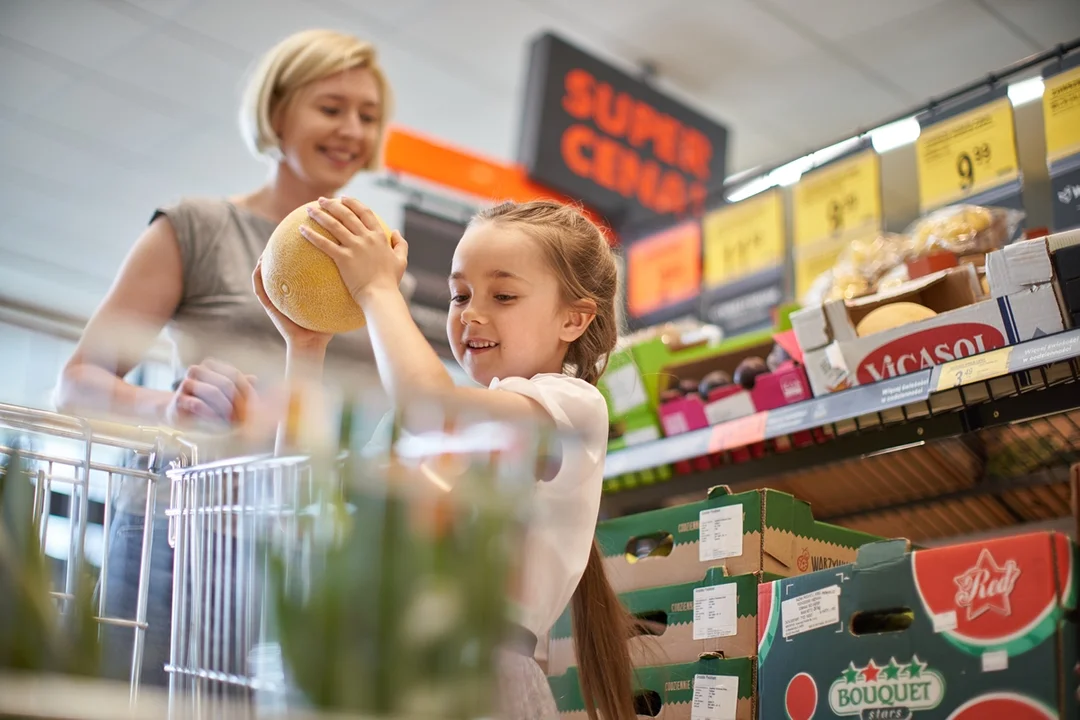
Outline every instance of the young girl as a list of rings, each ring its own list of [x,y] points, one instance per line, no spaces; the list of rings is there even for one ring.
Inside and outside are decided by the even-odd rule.
[[[536,638],[544,636],[571,601],[582,691],[590,719],[622,720],[635,717],[626,641],[630,621],[605,577],[594,534],[599,508],[608,430],[607,406],[595,384],[617,339],[615,304],[617,280],[615,260],[600,230],[573,208],[550,202],[504,203],[476,215],[456,248],[450,278],[451,301],[447,330],[456,360],[482,388],[458,387],[412,319],[398,285],[407,265],[407,243],[396,231],[389,245],[373,213],[354,199],[322,199],[311,215],[335,240],[307,231],[304,237],[333,258],[348,289],[365,313],[382,385],[396,403],[431,394],[457,398],[498,413],[519,413],[573,432],[581,441],[563,444],[558,471],[539,480],[535,497],[540,516],[561,518],[559,528],[534,527],[526,541],[521,624],[529,647],[504,656],[501,671],[501,703],[506,718],[554,718],[558,714],[546,678],[533,657]],[[302,329],[280,314],[267,299],[257,267],[252,278],[258,296],[286,340],[288,365],[321,365],[329,337]]]

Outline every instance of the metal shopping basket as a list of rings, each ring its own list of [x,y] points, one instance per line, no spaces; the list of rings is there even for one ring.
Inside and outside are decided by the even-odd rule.
[[[382,556],[385,570],[391,547],[409,533],[428,533],[446,525],[447,509],[410,495],[407,509],[395,516],[387,499],[365,505],[364,499],[336,504],[361,473],[379,489],[408,477],[408,483],[427,483],[423,492],[440,497],[478,497],[485,493],[466,494],[466,480],[486,489],[484,502],[501,497],[499,510],[516,529],[529,484],[517,479],[533,475],[541,437],[533,427],[521,427],[507,433],[507,425],[477,423],[468,431],[448,431],[429,414],[429,432],[411,433],[389,444],[387,453],[357,452],[347,446],[321,454],[247,456],[168,470],[173,490],[169,518],[175,560],[169,702],[181,705],[197,717],[223,717],[242,707],[241,715],[267,713],[280,714],[328,707],[296,694],[295,676],[311,668],[290,665],[283,612],[274,603],[281,590],[269,582],[274,570],[307,601],[319,591],[319,568],[325,569],[334,550],[327,538],[341,527],[340,509],[355,530],[380,526],[379,540],[355,555],[350,572],[362,573]],[[481,583],[487,568],[498,583],[497,563],[479,550],[465,550],[469,538],[443,553],[467,552],[476,561],[460,571],[462,581]],[[418,603],[416,587],[429,575],[437,552],[409,554],[410,578],[396,580],[412,587],[401,606]],[[348,666],[365,640],[362,629],[345,628],[356,631],[350,640],[337,643],[341,664]],[[461,614],[478,627],[500,613],[494,601],[487,610],[475,606]],[[372,634],[394,634],[396,619],[372,620]],[[391,516],[413,528],[388,538]],[[410,693],[450,696],[445,689],[413,686]],[[454,458],[437,472],[430,469],[432,457]],[[429,707],[409,707],[406,716],[427,718]],[[339,658],[318,658],[332,673]],[[357,711],[355,704],[330,706],[334,711]],[[359,669],[354,675],[357,686],[365,682],[365,672]],[[361,586],[354,601],[359,605],[367,595]],[[422,623],[409,625],[411,635],[419,634]],[[512,556],[512,541],[499,541]],[[476,592],[471,598],[481,604],[486,596]],[[499,538],[521,537],[510,531]],[[429,620],[438,612],[417,615]],[[375,594],[387,588],[366,588]]]
[[[133,702],[137,697],[147,622],[148,575],[152,547],[157,485],[165,481],[162,467],[167,458],[179,465],[195,460],[195,448],[164,430],[98,422],[36,409],[0,404],[0,460],[9,460],[16,451],[28,467],[34,487],[33,522],[43,550],[63,568],[52,594],[63,610],[72,599],[81,565],[70,558],[88,558],[92,569],[100,568],[95,601],[96,620],[103,626],[131,629],[133,636],[130,664],[130,697]],[[135,613],[130,618],[106,614],[110,533],[114,494],[121,482],[145,483],[145,517]]]

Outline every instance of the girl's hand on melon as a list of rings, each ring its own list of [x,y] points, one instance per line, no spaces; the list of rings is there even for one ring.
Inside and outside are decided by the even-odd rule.
[[[251,408],[258,400],[251,378],[230,365],[208,358],[201,363],[189,367],[184,378],[177,387],[166,409],[166,422],[175,427],[210,426],[227,427],[245,422]]]
[[[398,290],[407,266],[408,245],[397,231],[392,232],[388,242],[387,231],[371,210],[353,198],[330,199],[320,198],[320,208],[309,208],[311,218],[330,233],[334,242],[302,226],[300,230],[305,238],[333,259],[351,296],[360,304],[362,298],[374,290]]]
[[[328,333],[322,333],[306,329],[295,323],[277,309],[273,304],[266,293],[262,278],[261,259],[256,264],[252,277],[253,288],[256,295],[263,307],[286,342],[288,346],[297,349],[325,349],[334,335]]]

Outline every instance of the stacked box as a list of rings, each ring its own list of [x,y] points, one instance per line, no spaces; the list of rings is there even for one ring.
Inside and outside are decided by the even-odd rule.
[[[1064,534],[1042,532],[912,552],[900,541],[871,544],[861,550],[856,564],[761,585],[759,589],[759,651],[758,684],[760,717],[802,720],[843,717],[930,720],[1074,720],[1078,719],[1075,673],[1077,660],[1076,547]]]
[[[754,660],[750,658],[730,659],[707,658],[689,663],[639,668],[635,671],[635,702],[639,716],[653,717],[659,720],[688,720],[699,718],[723,718],[727,720],[753,720],[758,717],[755,696]],[[559,677],[549,679],[561,717],[571,720],[584,720],[587,716],[581,693],[577,670],[572,668]]]
[[[732,493],[724,486],[713,488],[704,501],[606,521],[598,526],[597,537],[605,558],[605,568],[624,606],[637,620],[636,634],[628,640],[632,663],[643,673],[688,674],[697,662],[722,661],[723,672],[742,672],[743,663],[753,667],[758,633],[757,601],[759,585],[819,568],[843,565],[854,560],[858,547],[880,538],[816,521],[809,505],[774,489]],[[550,633],[546,667],[557,696],[572,686],[578,694],[571,615],[568,608]],[[560,704],[568,714],[576,713],[579,693],[574,702]],[[747,712],[753,712],[753,687],[749,689]]]

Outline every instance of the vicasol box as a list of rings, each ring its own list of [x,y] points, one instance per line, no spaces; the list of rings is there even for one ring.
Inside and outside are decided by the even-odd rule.
[[[653,717],[659,720],[753,720],[757,719],[755,684],[755,662],[753,658],[727,659],[707,658],[690,663],[644,667],[635,669],[635,704],[638,716]],[[572,668],[561,676],[549,678],[549,683],[555,697],[560,716],[569,720],[583,720],[587,717],[576,668]]]
[[[864,546],[855,565],[774,582],[759,587],[759,693],[761,717],[800,720],[835,718],[939,720],[1077,720],[1074,667],[1077,659],[1075,548],[1065,534],[1046,532],[911,552],[899,541]]]
[[[722,568],[712,568],[706,572],[704,578],[694,582],[628,592],[620,595],[621,604],[636,618],[635,635],[627,641],[634,666],[693,662],[706,654],[731,658],[752,656],[756,653],[758,585],[780,578],[767,572],[728,577]],[[568,607],[550,632],[547,673],[559,676],[576,663],[571,612]]]
[[[1020,242],[988,255],[986,265],[992,299],[983,299],[975,267],[966,264],[923,277],[882,293],[851,300],[836,300],[798,310],[791,318],[813,392],[817,396],[902,375],[942,363],[1062,331],[1064,326],[1053,279],[1053,271],[1045,239]],[[919,304],[937,313],[933,316],[860,337],[855,327],[874,310],[900,302]]]
[[[699,581],[710,567],[724,566],[729,576],[765,572],[785,577],[852,562],[858,547],[881,538],[815,520],[809,504],[777,490],[754,490],[734,494],[724,485],[711,489],[704,501],[612,519],[598,524],[597,539],[603,553],[606,572],[616,592]]]

